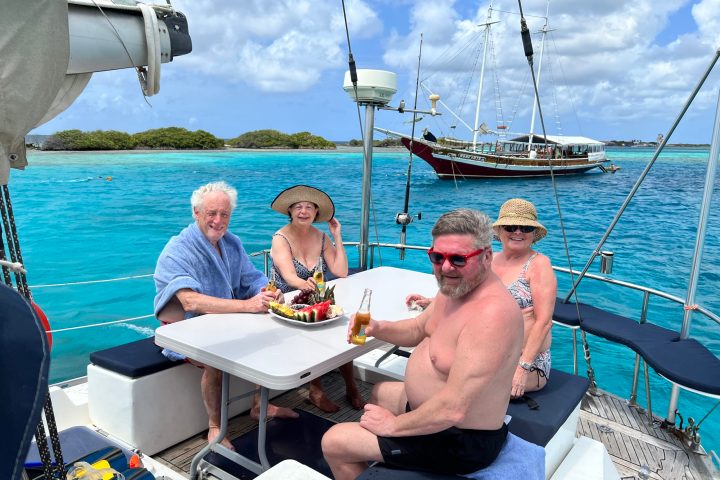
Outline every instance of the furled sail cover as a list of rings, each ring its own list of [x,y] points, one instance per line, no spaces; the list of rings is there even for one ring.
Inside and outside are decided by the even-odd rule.
[[[67,2],[63,0],[2,0],[2,13],[0,17],[0,104],[0,185],[7,185],[10,167],[23,169],[27,164],[25,148],[25,135],[43,119],[50,108],[65,80],[69,55]]]

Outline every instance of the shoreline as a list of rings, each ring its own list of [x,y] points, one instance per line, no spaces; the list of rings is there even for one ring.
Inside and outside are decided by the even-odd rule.
[[[88,154],[121,153],[129,154],[136,153],[140,154],[153,153],[175,153],[179,152],[196,153],[219,153],[224,152],[241,153],[245,152],[250,153],[288,153],[292,152],[335,153],[359,153],[363,151],[363,148],[358,146],[338,146],[334,149],[314,149],[304,148],[300,149],[282,148],[261,148],[249,149],[243,148],[227,147],[216,149],[143,149],[121,150],[53,150],[27,149],[27,153],[50,154]],[[407,149],[403,147],[373,147],[373,151],[380,150],[384,152],[407,152]]]
[[[135,153],[139,154],[156,153],[175,153],[179,152],[196,153],[219,153],[223,152],[242,153],[287,153],[294,152],[333,153],[359,153],[363,152],[363,148],[359,146],[352,146],[340,145],[333,149],[319,149],[303,148],[299,149],[285,148],[256,148],[252,149],[231,147],[227,147],[216,149],[143,149],[121,150],[45,150],[30,148],[26,149],[28,154],[38,154],[42,155],[57,154],[112,154],[117,153],[130,154]],[[665,145],[669,149],[675,148],[688,149],[709,149],[710,145],[691,144],[693,145],[680,144],[674,145]],[[407,152],[407,149],[403,147],[384,147],[374,146],[372,151],[378,151],[394,153],[398,152],[401,153]],[[606,148],[621,149],[653,149],[656,147],[648,146],[631,146],[607,145]]]

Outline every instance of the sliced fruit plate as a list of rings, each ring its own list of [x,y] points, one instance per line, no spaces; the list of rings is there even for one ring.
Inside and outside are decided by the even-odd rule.
[[[316,326],[329,323],[343,317],[344,313],[343,309],[337,305],[331,305],[330,300],[312,305],[301,304],[289,305],[282,304],[275,302],[271,302],[269,310],[270,315],[293,324],[300,324],[304,326]]]

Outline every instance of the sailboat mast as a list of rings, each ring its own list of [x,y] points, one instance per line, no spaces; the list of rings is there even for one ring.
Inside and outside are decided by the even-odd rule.
[[[530,150],[533,141],[534,129],[537,108],[538,100],[538,95],[541,76],[542,63],[545,41],[548,30],[549,8],[550,0],[547,0],[545,23],[541,31],[542,35],[540,49],[540,53],[538,61],[537,80],[538,89],[537,89],[533,100],[531,120],[528,138],[528,150]]]
[[[490,29],[492,17],[492,3],[491,1],[488,11],[487,20],[485,24],[483,55],[478,90],[474,124],[473,133],[473,151],[477,150],[476,146],[477,144],[477,139],[479,128],[479,116],[484,80],[486,62],[487,50],[489,39]]]
[[[373,141],[375,105],[371,102],[364,105],[366,109],[365,116],[364,147],[362,184],[361,217],[361,225],[359,247],[359,269],[365,271],[368,267],[369,239],[369,225],[371,194]]]

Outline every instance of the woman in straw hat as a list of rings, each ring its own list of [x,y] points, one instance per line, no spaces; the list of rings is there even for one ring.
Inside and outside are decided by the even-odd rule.
[[[328,270],[338,277],[346,277],[348,272],[348,263],[341,236],[341,224],[334,216],[334,204],[326,193],[316,188],[304,185],[296,185],[281,192],[271,203],[271,209],[289,216],[289,223],[277,231],[273,236],[271,250],[273,263],[271,275],[277,287],[285,293],[297,289],[316,288],[313,273],[317,270],[327,274]],[[312,223],[327,222],[334,241],[334,245],[325,233],[314,227]]]
[[[532,203],[526,200],[515,198],[507,201],[501,206],[497,221],[493,225],[494,232],[502,244],[502,250],[494,255],[491,268],[503,281],[523,312],[524,320],[524,347],[513,380],[511,395],[520,398],[524,393],[538,390],[544,387],[548,380],[551,364],[550,350],[552,318],[557,290],[557,283],[549,258],[533,250],[532,246],[547,235],[547,229],[538,221],[536,209]]]
[[[507,201],[502,205],[497,220],[493,225],[496,237],[502,244],[502,250],[493,256],[492,269],[501,279],[517,302],[523,313],[524,321],[524,347],[513,380],[511,394],[514,398],[523,396],[525,392],[537,391],[545,386],[549,376],[551,364],[550,352],[552,317],[557,290],[557,283],[549,258],[533,250],[532,245],[547,235],[547,230],[537,219],[536,209],[530,201],[515,198]],[[406,301],[411,307],[425,308],[433,300],[417,294],[407,296]]]
[[[273,236],[271,248],[272,266],[270,277],[278,288],[284,293],[297,289],[314,289],[316,285],[313,275],[316,271],[322,271],[324,279],[330,271],[335,277],[345,277],[348,273],[348,263],[341,236],[341,223],[334,217],[335,211],[333,202],[325,192],[314,187],[303,185],[297,185],[286,189],[276,196],[271,205],[272,209],[289,217],[289,223],[277,231]],[[354,408],[361,409],[365,403],[356,386],[353,373],[352,362],[339,367],[346,384],[347,396]],[[340,407],[328,399],[323,390],[320,378],[310,383],[310,402],[325,412],[337,412]],[[312,224],[326,221],[334,241]]]

